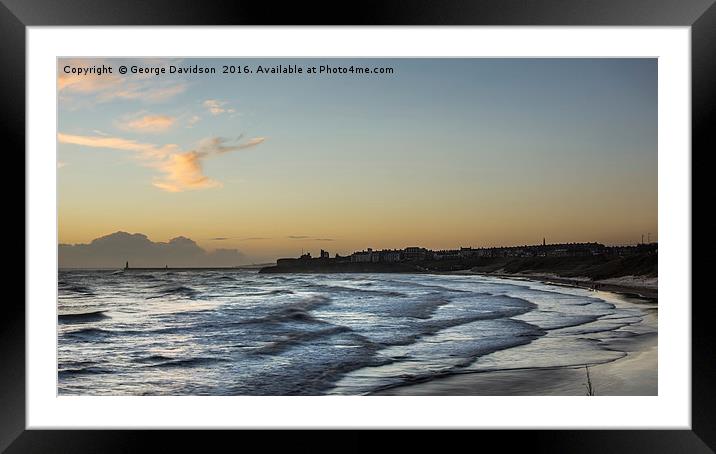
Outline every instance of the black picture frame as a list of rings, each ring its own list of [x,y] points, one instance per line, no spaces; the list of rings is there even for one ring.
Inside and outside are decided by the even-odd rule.
[[[204,0],[200,2],[183,0],[66,0],[61,2],[46,0],[0,0],[0,37],[2,44],[0,72],[1,128],[12,144],[5,152],[16,151],[18,156],[25,156],[25,34],[27,26],[196,25],[482,25],[617,26],[691,26],[692,108],[692,169],[698,169],[693,159],[713,149],[712,120],[716,95],[716,9],[713,0],[490,0],[476,1],[456,0],[368,1],[352,4],[333,3],[327,4],[232,0]],[[143,431],[111,430],[26,430],[25,369],[25,299],[4,300],[3,315],[0,319],[1,376],[0,397],[0,449],[10,453],[33,452],[133,452],[151,447],[150,442],[159,441],[165,449],[217,446],[247,446],[244,434],[240,443],[232,432]],[[716,372],[713,353],[715,346],[709,314],[709,300],[692,298],[692,430],[574,430],[516,431],[508,435],[500,431],[481,431],[478,446],[500,446],[508,436],[510,450],[522,445],[532,451],[573,452],[712,452],[716,447]],[[336,434],[344,438],[341,445],[366,446],[365,437],[353,432]],[[410,438],[419,441],[430,434],[422,431],[410,434]],[[292,433],[290,438],[298,444],[307,433]],[[24,273],[33,273],[30,265]]]

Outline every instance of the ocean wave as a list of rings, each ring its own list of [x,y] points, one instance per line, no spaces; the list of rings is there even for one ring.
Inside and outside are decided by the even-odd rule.
[[[577,335],[584,335],[610,332],[614,332],[617,330],[640,322],[640,319],[630,319],[626,321],[617,321],[595,318],[584,323],[576,323],[553,330],[555,334],[572,336]]]
[[[525,311],[516,309],[512,311],[505,311],[498,313],[493,313],[475,314],[467,316],[440,320],[428,320],[420,324],[423,330],[422,334],[432,334],[446,329],[479,321],[493,320],[508,319],[513,316],[525,313]],[[544,335],[546,331],[535,325],[529,324],[534,327],[534,335]]]
[[[372,357],[364,357],[361,362],[341,362],[334,365],[317,370],[312,371],[308,376],[304,376],[299,383],[287,389],[285,395],[298,395],[311,396],[324,394],[333,387],[335,382],[343,376],[351,372],[362,368],[379,367],[382,365],[390,364],[391,360]]]
[[[475,314],[467,316],[454,318],[422,321],[415,326],[416,331],[412,333],[402,333],[392,337],[375,342],[384,347],[404,346],[414,344],[426,337],[435,335],[440,332],[447,329],[482,321],[497,320],[509,320],[512,322],[523,324],[528,327],[527,331],[516,336],[529,340],[533,339],[546,334],[546,331],[537,326],[519,320],[511,319],[503,314],[489,313],[483,314]]]
[[[174,359],[175,358],[168,357],[163,355],[155,354],[157,355],[152,355],[133,359],[134,362],[141,363],[152,363],[170,361]]]
[[[314,295],[299,301],[285,305],[278,310],[271,313],[263,317],[247,319],[239,323],[246,324],[277,323],[288,321],[315,322],[316,320],[309,312],[316,308],[330,304],[331,298],[321,295]]]
[[[435,290],[452,293],[473,293],[473,291],[469,290],[453,288],[435,284],[428,284],[411,281],[392,280],[387,283],[394,284],[399,284],[410,287],[414,287],[430,289]]]
[[[84,285],[64,282],[59,280],[58,285],[58,290],[61,292],[74,293],[91,296],[96,294],[90,287]]]
[[[91,366],[86,367],[74,368],[62,369],[58,370],[58,376],[61,378],[66,378],[72,376],[80,375],[97,374],[110,374],[115,372],[113,370],[101,367]]]
[[[333,327],[316,331],[296,332],[285,335],[282,339],[272,342],[266,345],[253,350],[252,352],[258,354],[264,354],[273,355],[281,353],[293,346],[303,343],[326,337],[330,337],[339,334],[350,332],[350,328],[343,326],[335,326]]]
[[[493,306],[488,310],[477,312],[462,311],[453,313],[448,317],[435,318],[434,316],[424,318],[412,317],[419,319],[407,326],[411,329],[396,330],[391,337],[381,336],[380,340],[375,339],[376,342],[384,346],[394,346],[409,345],[415,343],[426,336],[430,336],[447,329],[480,321],[497,320],[508,320],[529,326],[529,335],[534,337],[544,335],[545,331],[533,324],[511,318],[531,312],[537,305],[521,298],[501,296],[502,304]]]
[[[112,335],[115,333],[112,331],[106,330],[99,328],[85,328],[77,330],[65,332],[64,335],[67,337],[74,338],[82,340],[96,340],[104,338]]]
[[[61,323],[83,323],[102,320],[108,317],[103,310],[96,311],[81,313],[76,313],[58,314],[58,321]]]
[[[600,316],[598,315],[569,315],[561,313],[557,315],[551,315],[546,318],[541,318],[541,316],[550,311],[536,311],[519,318],[548,331],[554,331],[556,332],[568,328],[589,324],[598,320]]]
[[[190,299],[194,299],[200,292],[190,287],[182,285],[178,285],[180,286],[165,287],[161,290],[159,294],[147,297],[144,299],[153,299],[160,298],[168,296],[176,296],[185,297]]]
[[[137,280],[152,281],[156,281],[160,279],[157,275],[148,273],[143,273],[139,272],[141,273],[133,273],[132,275],[132,279]]]
[[[246,293],[245,296],[258,296],[281,295],[290,295],[295,293],[291,290],[285,289],[277,289],[268,291],[263,291],[252,293]]]
[[[149,365],[146,367],[159,368],[189,367],[197,367],[214,363],[227,361],[225,359],[212,357],[198,357],[196,358],[181,358],[167,359],[154,364]]]
[[[448,296],[440,293],[436,293],[423,296],[418,298],[405,300],[388,305],[381,306],[381,312],[391,317],[408,317],[422,319],[429,319],[434,313],[438,307],[448,304],[452,300]]]
[[[310,288],[326,292],[349,293],[362,294],[375,296],[396,297],[406,297],[406,294],[398,291],[390,290],[382,290],[366,289],[354,287],[337,285],[322,285],[310,284]]]

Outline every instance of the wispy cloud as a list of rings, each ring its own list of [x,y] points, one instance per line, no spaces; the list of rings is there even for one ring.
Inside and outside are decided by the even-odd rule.
[[[253,147],[263,142],[266,138],[260,137],[252,138],[246,141],[229,141],[223,138],[213,137],[201,141],[196,149],[184,151],[176,144],[168,144],[160,146],[117,137],[87,136],[58,133],[58,142],[96,148],[105,148],[133,152],[142,165],[158,170],[163,175],[154,179],[153,184],[157,188],[170,192],[177,192],[218,187],[221,183],[203,174],[202,163],[204,159],[223,154]]]
[[[144,112],[137,113],[128,115],[119,120],[116,124],[118,128],[127,131],[143,133],[158,133],[165,132],[172,128],[177,123],[177,118],[172,116],[151,114]]]
[[[336,239],[330,238],[318,238],[306,235],[291,235],[287,236],[288,239],[297,240],[321,241],[333,241]]]
[[[216,155],[252,147],[260,144],[265,141],[265,137],[256,137],[243,141],[243,135],[240,135],[235,141],[229,141],[228,139],[217,137],[206,138],[200,142],[196,152],[201,157]]]
[[[186,123],[186,128],[194,128],[192,127],[202,119],[197,115],[190,116]]]
[[[180,83],[164,83],[157,86],[150,86],[145,82],[126,82],[117,87],[113,90],[107,90],[98,94],[96,99],[100,102],[109,102],[117,99],[124,100],[136,100],[140,99],[144,101],[159,102],[167,100],[186,90],[186,84]]]
[[[78,67],[92,65],[101,65],[103,61],[95,60],[63,60],[59,62],[57,86],[59,92],[70,92],[84,94],[92,94],[112,89],[121,85],[126,78],[116,74],[98,74],[94,73],[80,74],[74,74],[65,72],[64,67]]]
[[[151,160],[160,160],[180,151],[179,147],[175,144],[168,144],[163,146],[159,146],[138,142],[133,140],[115,137],[103,136],[88,136],[59,133],[58,138],[60,143],[72,144],[96,148],[105,148],[136,152],[140,158]]]
[[[243,238],[223,237],[217,237],[213,238],[210,238],[211,241],[223,241],[233,239],[235,239],[239,241],[254,241],[269,240],[272,238],[268,237],[249,237]]]
[[[208,99],[203,102],[203,106],[214,116],[220,115],[224,113],[236,113],[235,109],[227,107],[228,102],[214,99]]]

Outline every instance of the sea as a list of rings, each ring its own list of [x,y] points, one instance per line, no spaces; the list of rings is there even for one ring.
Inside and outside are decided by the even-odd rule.
[[[58,277],[58,394],[63,395],[362,395],[453,374],[532,368],[580,367],[618,360],[628,354],[613,347],[612,341],[655,331],[641,322],[652,305],[613,294],[528,280],[469,275],[425,274],[261,274],[254,270],[169,270],[60,270]]]

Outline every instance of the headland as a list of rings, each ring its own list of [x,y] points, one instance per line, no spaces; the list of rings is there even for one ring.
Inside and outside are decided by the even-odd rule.
[[[308,253],[296,258],[282,258],[277,260],[276,265],[261,268],[259,273],[434,273],[481,274],[515,278],[524,278],[627,294],[652,299],[657,299],[658,252],[657,243],[640,244],[632,246],[607,246],[597,243],[580,243],[546,244],[542,245],[486,248],[465,248],[435,251],[419,247],[379,250],[368,249],[345,256],[337,255],[330,257],[328,252],[321,250],[319,257],[314,258]]]

